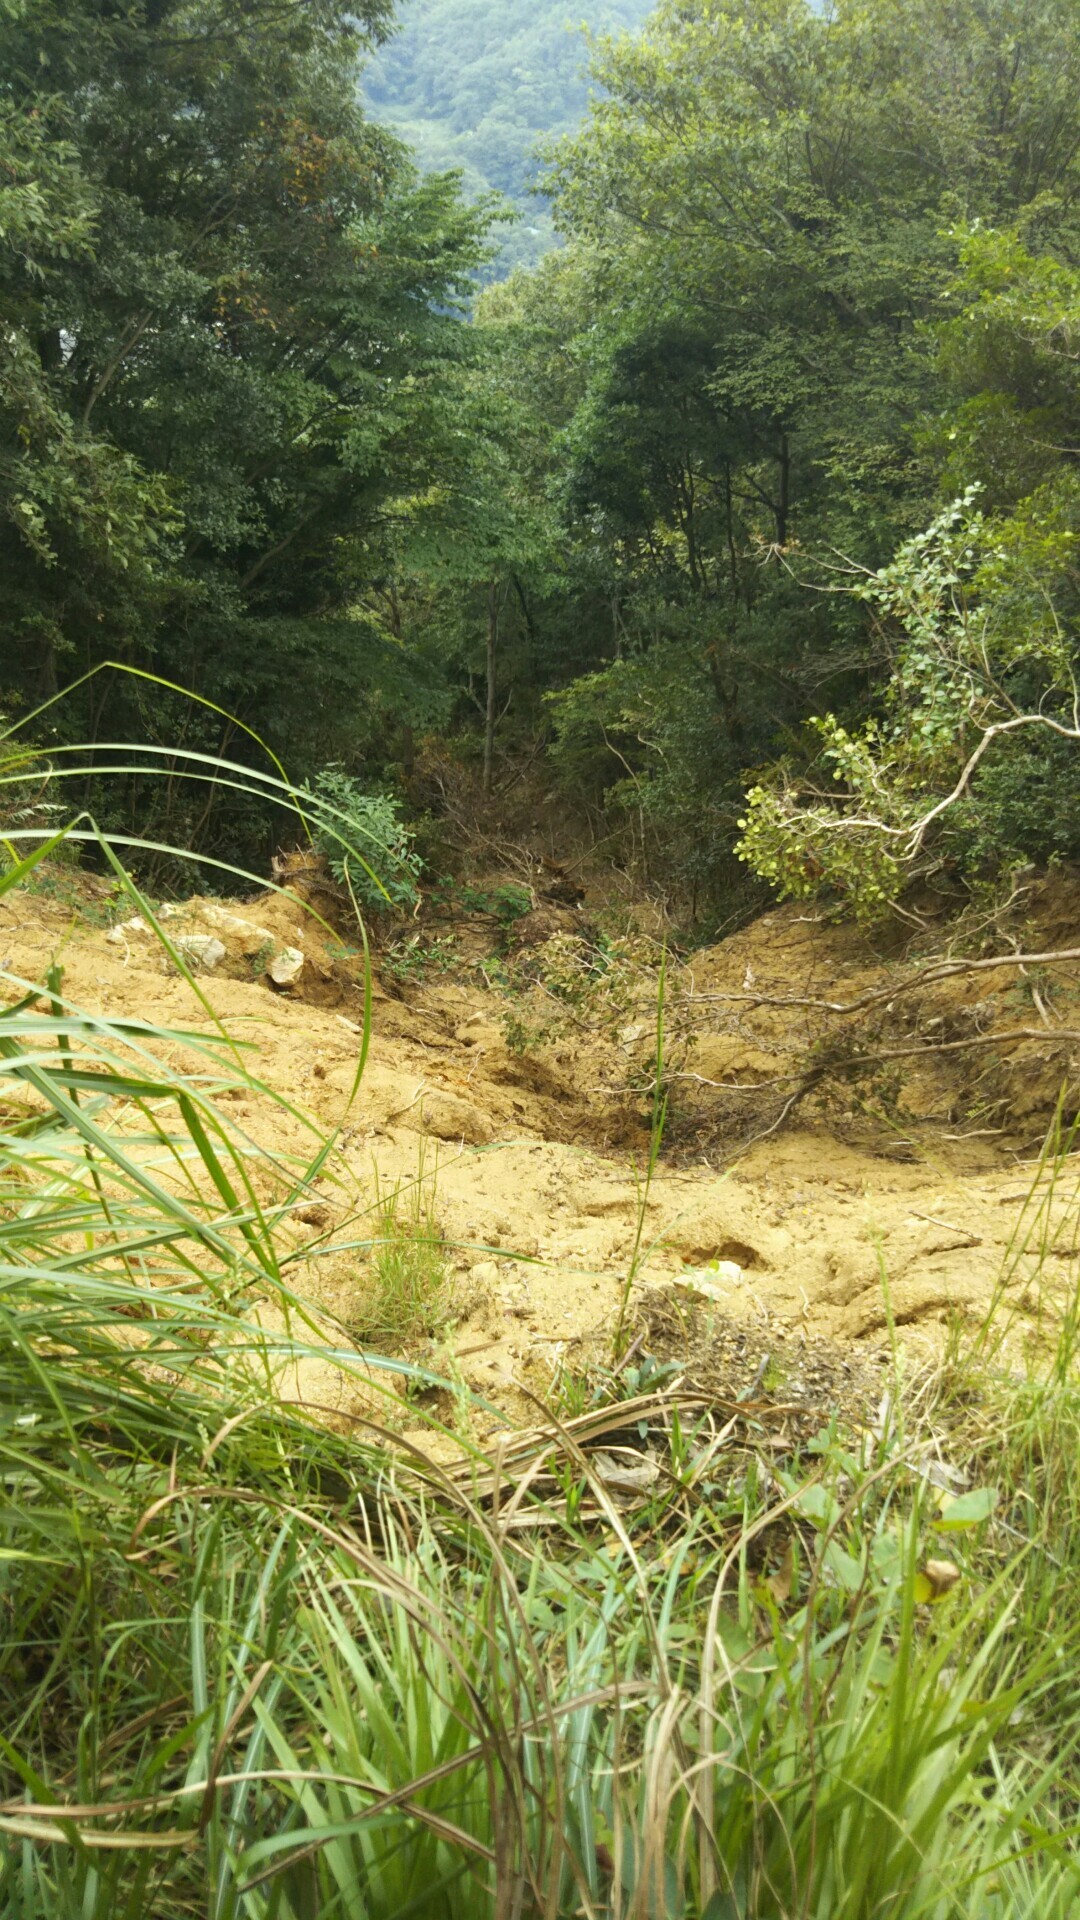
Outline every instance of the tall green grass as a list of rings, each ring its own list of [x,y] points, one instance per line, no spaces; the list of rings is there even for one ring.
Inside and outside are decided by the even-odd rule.
[[[944,1507],[924,1471],[921,1441],[894,1415],[857,1437],[828,1424],[804,1454],[780,1451],[753,1411],[725,1424],[680,1388],[509,1436],[442,1469],[395,1437],[370,1404],[372,1367],[408,1377],[408,1366],[334,1345],[295,1282],[288,1219],[317,1176],[334,1176],[334,1144],[310,1124],[302,1162],[272,1162],[229,1120],[221,1095],[241,1085],[251,1100],[280,1100],[208,1014],[184,1032],[92,1016],[69,1004],[58,976],[40,983],[5,977],[0,1044],[0,1914],[13,1920],[153,1920],[472,1919],[687,1916],[687,1920],[1066,1919],[1080,1901],[1076,1781],[1075,1612],[1047,1573],[1041,1613],[1030,1612],[1032,1539],[986,1497]],[[355,1379],[370,1401],[364,1420],[343,1434],[280,1398],[281,1369],[315,1353]],[[643,1426],[662,1465],[654,1491],[623,1505],[595,1443],[639,1442]],[[932,1605],[926,1562],[955,1555],[960,1578]],[[27,879],[47,840],[0,878],[7,893]],[[982,1446],[983,1477],[1007,1471],[1007,1452]]]

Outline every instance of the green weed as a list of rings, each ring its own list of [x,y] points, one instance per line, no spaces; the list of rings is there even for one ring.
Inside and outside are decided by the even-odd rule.
[[[431,892],[431,904],[440,910],[454,914],[482,913],[491,915],[506,926],[530,912],[533,904],[533,896],[527,887],[513,883],[503,883],[490,888],[481,887],[448,879],[442,880]]]
[[[404,984],[423,980],[434,974],[444,973],[452,969],[457,961],[456,943],[451,935],[438,935],[427,941],[417,932],[395,942],[386,949],[381,961],[383,972]]]
[[[395,1352],[422,1340],[436,1337],[452,1318],[453,1304],[447,1253],[435,1210],[436,1176],[426,1176],[422,1163],[416,1179],[379,1189],[376,1175],[375,1226],[370,1270],[363,1285],[363,1299],[353,1319],[351,1328],[363,1341]]]

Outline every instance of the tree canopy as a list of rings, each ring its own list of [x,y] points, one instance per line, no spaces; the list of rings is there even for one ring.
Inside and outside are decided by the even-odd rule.
[[[556,698],[557,752],[596,776],[607,749],[610,789],[661,824],[665,859],[720,885],[737,827],[748,772],[785,748],[798,762],[816,749],[798,729],[825,704],[850,715],[877,714],[893,661],[888,626],[851,587],[932,522],[948,498],[980,483],[999,507],[1050,472],[1061,553],[1072,535],[1073,364],[1046,349],[1030,316],[1022,354],[1015,325],[1028,288],[1044,291],[1044,338],[1065,324],[1080,179],[1079,51],[1070,7],[1059,0],[1035,7],[878,0],[817,10],[796,0],[684,0],[660,7],[640,36],[602,45],[594,69],[603,88],[581,132],[563,145],[548,179],[569,252],[508,289],[525,337],[547,336],[553,421],[551,485],[559,495],[584,593],[602,576],[613,613],[605,647],[592,623],[597,654]]]
[[[934,870],[977,880],[1018,860],[1080,853],[1080,788],[1074,768],[1078,393],[1075,352],[1080,182],[1080,52],[1071,0],[666,0],[636,36],[629,5],[593,14],[618,29],[593,47],[593,100],[580,126],[550,146],[545,184],[564,245],[474,297],[491,250],[490,217],[453,174],[424,171],[358,101],[365,60],[387,58],[388,9],[283,0],[161,0],[133,10],[82,0],[3,0],[0,21],[0,539],[5,576],[3,693],[22,709],[74,687],[42,723],[81,738],[240,750],[225,708],[307,779],[330,766],[377,780],[410,763],[418,730],[449,727],[483,761],[489,786],[504,747],[542,740],[563,795],[631,839],[645,870],[709,913],[755,874],[789,892],[828,888],[870,913]],[[578,113],[577,47],[551,9],[456,10],[450,0],[419,1],[398,42],[395,112],[438,114],[460,142],[482,138],[487,107],[523,136]],[[253,844],[270,830],[232,805],[183,828]],[[81,677],[108,659],[158,676],[141,684]],[[518,159],[491,146],[485,179],[513,187]],[[214,706],[195,710],[159,682],[195,689]],[[365,93],[391,103],[385,65]]]
[[[341,753],[355,735],[379,668],[380,636],[354,607],[398,498],[427,482],[444,421],[448,371],[470,351],[460,309],[483,251],[483,220],[464,208],[450,180],[421,178],[398,143],[367,120],[357,102],[357,59],[386,29],[387,8],[256,0],[241,11],[213,0],[162,0],[134,10],[81,0],[8,0],[0,17],[4,214],[0,269],[4,353],[0,522],[7,595],[5,683],[26,701],[40,700],[106,659],[117,658],[190,688],[234,713],[301,769]],[[64,703],[61,726],[101,739],[132,732],[167,741],[196,724],[196,745],[223,746],[221,727],[162,696],[113,685]]]

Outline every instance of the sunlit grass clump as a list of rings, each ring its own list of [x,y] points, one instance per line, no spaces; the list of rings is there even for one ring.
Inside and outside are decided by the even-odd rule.
[[[426,1175],[422,1159],[416,1178],[383,1186],[377,1176],[373,1210],[374,1235],[368,1270],[361,1284],[358,1306],[351,1317],[351,1329],[362,1343],[395,1352],[415,1348],[419,1342],[435,1338],[445,1329],[453,1314],[453,1294],[447,1250],[436,1212],[437,1172]]]

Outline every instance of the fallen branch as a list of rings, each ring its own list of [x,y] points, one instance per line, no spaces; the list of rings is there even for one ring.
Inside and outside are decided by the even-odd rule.
[[[784,1100],[779,1112],[769,1125],[743,1142],[740,1151],[744,1151],[779,1131],[796,1107],[824,1081],[873,1070],[880,1065],[896,1060],[1027,1041],[1080,1042],[1080,1030],[1063,1028],[1050,1031],[1042,1027],[1021,1027],[998,1032],[986,1032],[953,1041],[927,1039],[916,1045],[849,1054],[820,1062],[799,1078],[796,1074],[782,1075],[754,1084],[711,1080],[698,1074],[676,1073],[667,1077],[671,1080],[691,1080],[724,1092],[741,1093],[766,1091],[799,1080]]]
[[[872,989],[847,1003],[805,996],[770,995],[743,990],[739,992],[691,993],[685,997],[688,1004],[735,1003],[756,1007],[797,1007],[845,1015],[863,1011],[873,1005],[892,1001],[922,985],[931,985],[962,974],[1010,966],[1022,969],[1026,966],[1059,964],[1080,960],[1080,947],[1036,953],[1013,953],[969,960],[940,960],[929,962],[898,984]]]

